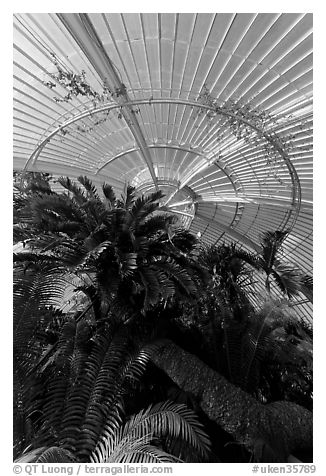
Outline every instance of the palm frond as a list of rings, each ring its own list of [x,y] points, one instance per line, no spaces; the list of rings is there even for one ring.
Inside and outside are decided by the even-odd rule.
[[[135,191],[136,191],[135,187],[129,185],[129,184],[125,184],[124,190],[121,196],[121,200],[118,200],[117,203],[118,207],[125,208],[123,209],[128,210],[132,205],[134,201],[135,197]]]
[[[294,325],[298,322],[295,314],[287,304],[282,301],[271,300],[267,300],[261,308],[256,313],[252,313],[248,322],[248,327],[243,336],[244,353],[242,360],[243,377],[242,384],[243,388],[248,391],[254,391],[259,382],[260,370],[260,366],[268,354],[275,355],[274,360],[282,353],[282,345],[281,341],[275,338],[276,336],[275,332],[279,329],[283,329],[288,325]]]
[[[188,230],[178,228],[173,230],[173,236],[171,240],[173,245],[179,250],[183,253],[185,253],[190,254],[194,249],[197,243],[197,238]]]
[[[313,277],[311,275],[303,274],[301,277],[301,282],[305,287],[311,291],[313,290]]]
[[[126,336],[123,332],[115,335],[113,341],[101,335],[94,343],[93,357],[89,359],[84,372],[88,373],[93,380],[86,383],[90,391],[82,422],[79,427],[80,431],[78,437],[78,454],[80,458],[87,459],[94,450],[98,442],[104,435],[108,438],[118,429],[122,422],[123,408],[123,398],[129,381],[137,381],[143,373],[153,351],[153,347],[131,349]],[[80,388],[76,395],[82,393]]]
[[[149,458],[150,452],[146,449],[147,445],[159,438],[163,438],[167,445],[172,447],[171,442],[176,440],[181,439],[184,446],[192,448],[200,453],[203,458],[207,457],[210,450],[210,442],[201,425],[192,411],[188,409],[185,405],[172,403],[168,401],[151,406],[135,415],[121,428],[117,429],[114,435],[111,436],[110,440],[106,439],[101,441],[92,455],[92,461],[101,462],[117,462],[127,460],[137,461],[138,459]],[[168,454],[156,451],[156,458],[169,458]],[[170,456],[171,460],[177,461],[176,457]]]
[[[77,186],[77,184],[72,182],[69,177],[61,177],[57,179],[57,181],[60,185],[73,194],[73,197],[79,205],[80,205],[84,204],[87,200],[84,193],[81,189],[81,188]]]
[[[109,213],[111,212],[107,210],[104,204],[100,199],[96,198],[90,197],[87,201],[83,206],[83,208],[87,214],[87,219],[91,225],[91,231],[95,232],[95,229],[103,224],[107,221],[110,222]]]
[[[40,447],[28,452],[19,458],[15,460],[15,463],[73,463],[77,462],[73,454],[64,448],[54,447],[47,448],[49,447]]]
[[[44,400],[43,413],[43,426],[37,438],[39,444],[43,445],[48,444],[49,440],[53,445],[56,441],[61,427],[62,418],[65,408],[66,400],[70,385],[71,361],[75,346],[75,342],[77,327],[75,319],[69,319],[63,326],[56,352],[50,358],[43,367],[43,371],[50,366],[52,367],[51,378],[47,386]]]
[[[60,195],[54,194],[52,195],[44,195],[31,199],[31,215],[34,226],[42,232],[64,232],[68,234],[75,233],[78,229],[77,224],[79,224],[79,228],[86,234],[89,229],[87,218],[84,209],[67,196],[69,195],[62,194]]]
[[[96,187],[94,185],[90,179],[86,176],[80,176],[79,175],[78,180],[83,186],[87,192],[89,198],[95,199],[96,201],[100,201],[100,199],[98,195]]]
[[[276,260],[272,274],[273,278],[283,294],[290,298],[297,295],[301,291],[302,285],[302,271],[298,268],[290,264],[282,263],[278,260]]]
[[[210,449],[210,442],[202,427],[193,411],[185,405],[167,401],[158,403],[150,406],[145,410],[141,411],[127,422],[124,428],[124,433],[138,437],[150,429],[154,437],[167,437],[173,439],[181,438],[184,443],[201,453],[203,457],[207,456]]]
[[[192,294],[196,292],[196,287],[194,282],[188,271],[172,260],[166,259],[158,259],[152,263],[152,267],[162,271],[167,277],[173,281],[179,286],[180,290],[188,295]]]
[[[100,443],[92,454],[90,459],[94,463],[148,463],[181,462],[179,459],[169,454],[150,444],[152,439],[152,433],[145,434],[137,438],[132,435],[123,436],[124,428],[120,427],[118,431],[108,439],[101,442]]]
[[[105,183],[102,185],[102,189],[103,193],[111,208],[113,207],[116,201],[116,196],[111,185]]]
[[[33,366],[42,349],[42,344],[38,339],[39,333],[43,331],[56,315],[55,306],[58,310],[62,303],[67,286],[66,278],[60,273],[52,272],[51,268],[43,267],[40,271],[31,269],[26,271],[24,266],[16,266],[14,274],[14,306],[13,322],[14,344],[14,355],[18,365],[24,367],[22,368]]]
[[[138,222],[142,220],[158,209],[159,205],[158,201],[163,197],[162,191],[158,191],[151,194],[141,196],[136,199],[133,204],[130,210],[130,216],[133,222]]]
[[[157,275],[152,267],[142,267],[139,271],[140,276],[145,290],[144,309],[146,310],[150,307],[154,305],[158,302],[160,295],[160,287]]]
[[[264,266],[267,272],[272,269],[276,257],[281,247],[283,242],[289,233],[288,230],[283,231],[278,230],[274,231],[265,231],[261,237],[262,254]]]
[[[39,427],[42,404],[43,392],[44,389],[42,381],[35,375],[31,375],[26,369],[18,365],[14,358],[13,385],[13,432],[14,454],[14,458],[23,453],[24,450],[32,444]]]
[[[154,446],[146,444],[142,445],[140,443],[137,447],[134,443],[131,448],[126,447],[120,449],[120,454],[114,455],[108,459],[107,463],[108,462],[131,463],[129,464],[140,463],[146,464],[151,463],[182,463],[183,461],[179,458],[168,453]],[[126,446],[131,444],[127,442]]]
[[[137,228],[135,235],[138,236],[145,236],[148,238],[155,236],[158,233],[166,232],[168,226],[174,224],[176,219],[173,215],[163,214],[154,215],[149,217],[143,222],[141,222]]]
[[[134,273],[138,266],[137,265],[137,260],[138,256],[137,253],[119,253],[118,255],[118,259],[120,268],[120,272],[122,277],[130,276]]]

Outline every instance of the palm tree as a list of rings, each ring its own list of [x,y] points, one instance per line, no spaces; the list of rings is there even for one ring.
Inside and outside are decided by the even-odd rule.
[[[297,266],[283,260],[281,256],[282,246],[289,232],[277,230],[264,232],[261,238],[261,251],[259,255],[253,258],[249,254],[247,262],[260,271],[264,271],[266,275],[265,282],[265,288],[270,295],[271,289],[271,277],[282,293],[289,298],[296,296],[300,292],[304,293],[309,300],[312,301],[312,277],[306,274]]]
[[[285,262],[282,256],[282,246],[289,232],[277,230],[263,233],[260,240],[261,250],[258,254],[246,251],[234,243],[230,244],[214,245],[208,247],[204,247],[199,256],[200,259],[204,266],[208,268],[213,282],[216,288],[223,292],[228,302],[231,303],[246,300],[246,295],[253,278],[252,269],[265,273],[265,288],[268,294],[271,295],[271,278],[275,282],[282,294],[289,298],[296,296],[300,292],[304,293],[309,300],[312,301],[312,292],[313,288],[312,277],[303,272],[299,267],[289,262]]]
[[[79,287],[91,300],[98,323],[106,319],[109,309],[124,316],[143,313],[159,302],[165,302],[176,296],[188,296],[195,293],[199,269],[191,255],[196,242],[195,238],[190,233],[175,226],[175,217],[160,211],[161,192],[156,192],[147,196],[136,197],[134,188],[127,186],[121,199],[117,199],[112,188],[105,183],[102,188],[103,198],[101,198],[90,180],[85,177],[78,177],[83,190],[68,178],[62,178],[57,181],[66,189],[66,193],[39,193],[25,197],[25,206],[20,205],[16,228],[24,231],[26,245],[35,255],[37,261],[40,256],[56,269],[64,269],[75,273],[86,282]],[[19,259],[29,262],[33,257],[22,254]]]
[[[203,290],[202,294],[205,298],[206,303],[209,294],[217,307],[223,312],[223,309],[231,310],[234,319],[241,321],[242,315],[252,308],[250,300],[250,290],[253,283],[253,271],[246,265],[255,257],[241,248],[236,244],[232,243],[229,245],[223,244],[219,245],[203,246],[202,244],[198,257],[199,262],[208,272],[208,283]]]

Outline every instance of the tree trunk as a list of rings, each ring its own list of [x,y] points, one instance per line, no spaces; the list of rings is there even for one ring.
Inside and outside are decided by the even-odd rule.
[[[268,454],[269,462],[275,461],[286,462],[289,455],[297,450],[312,448],[312,412],[294,403],[282,401],[264,405],[260,403],[252,396],[231,383],[192,354],[185,351],[171,341],[166,340],[160,347],[157,353],[152,357],[152,361],[170,377],[180,388],[194,396],[207,416],[251,451]]]

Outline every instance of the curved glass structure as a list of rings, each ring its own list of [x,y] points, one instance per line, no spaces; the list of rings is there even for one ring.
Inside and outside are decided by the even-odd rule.
[[[142,192],[163,189],[165,206],[179,216],[183,224],[208,243],[237,241],[246,249],[259,251],[261,233],[271,230],[290,230],[284,245],[284,259],[298,264],[309,274],[312,268],[312,15],[295,13],[137,14],[15,14],[14,22],[14,169],[19,170],[48,172],[56,176],[67,175],[72,178],[87,174],[97,185],[108,181],[119,193],[128,182]],[[312,303],[302,294],[296,301],[296,309],[302,318],[312,319]]]

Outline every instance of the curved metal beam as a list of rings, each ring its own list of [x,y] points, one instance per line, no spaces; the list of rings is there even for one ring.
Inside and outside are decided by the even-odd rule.
[[[57,15],[66,28],[75,40],[94,68],[99,75],[105,85],[111,90],[117,92],[115,100],[121,106],[127,106],[120,111],[140,149],[143,158],[149,170],[156,189],[158,190],[157,180],[152,161],[143,133],[132,108],[126,104],[130,101],[124,86],[119,77],[116,70],[101,41],[87,13],[61,13]]]
[[[213,107],[208,105],[204,105],[194,101],[180,99],[166,98],[160,98],[158,99],[149,99],[131,100],[122,104],[117,104],[107,103],[101,106],[92,108],[79,114],[60,125],[45,138],[37,147],[31,156],[29,160],[36,160],[41,151],[51,138],[61,131],[78,121],[95,114],[109,111],[126,107],[153,104],[175,104],[204,109],[208,111],[216,111]],[[254,126],[250,122],[235,114],[230,112],[221,111],[219,114],[234,118],[244,123],[260,134],[274,147],[284,160],[287,166],[295,184],[299,186],[299,180],[295,169],[288,156],[278,144],[265,132],[260,131],[258,127]]]
[[[31,161],[35,162],[43,149],[50,140],[58,133],[76,122],[93,114],[109,111],[122,108],[142,105],[161,104],[176,104],[203,109],[209,111],[215,111],[214,107],[193,101],[181,99],[165,98],[151,99],[142,99],[125,102],[124,105],[108,103],[98,107],[94,107],[75,116],[59,126],[44,139],[40,143],[30,157],[24,169],[25,171]],[[284,160],[289,171],[293,187],[292,188],[292,205],[295,212],[292,228],[296,220],[299,212],[301,200],[301,193],[300,182],[296,170],[288,156],[275,140],[269,136],[266,132],[262,132],[259,128],[243,118],[233,113],[226,111],[219,111],[219,114],[236,119],[247,125],[260,134],[271,144]]]
[[[146,144],[149,149],[153,148],[157,148],[172,149],[181,150],[185,152],[192,153],[196,155],[205,157],[205,153],[189,147],[180,146],[173,144],[158,144],[152,143],[154,144]],[[99,172],[109,164],[122,157],[130,153],[135,152],[140,150],[139,147],[135,147],[128,149],[119,153],[112,157],[97,169],[96,173],[98,173]]]
[[[161,148],[168,149],[179,150],[197,155],[204,158],[211,166],[211,159],[207,159],[205,153],[190,147],[181,146],[173,144],[157,144],[149,144],[146,146],[150,149]],[[130,153],[134,152],[139,151],[139,147],[135,147],[121,152],[112,157],[97,169],[95,175],[102,171],[107,165],[120,158]],[[225,174],[232,184],[234,189],[235,188],[231,174],[229,174],[221,164],[215,163],[216,167],[217,167]],[[185,188],[186,184],[185,185],[179,188]]]
[[[206,154],[198,150],[189,147],[174,145],[176,144],[148,144],[148,148],[158,148],[175,149],[194,154],[202,157],[210,163],[211,163],[211,159],[206,159]],[[127,154],[140,150],[137,148],[132,148],[121,152],[110,159],[103,165],[97,170],[96,174],[103,170],[107,165],[111,163],[115,160],[120,158]],[[185,184],[181,186],[178,184],[175,189],[175,191],[171,193],[165,203],[165,204],[169,209],[170,205],[167,205],[180,190],[188,186]],[[236,190],[232,176],[219,163],[215,163],[216,167],[217,167],[226,175],[230,182],[234,190]],[[234,217],[240,218],[241,213],[242,209],[237,208]],[[234,202],[241,203],[245,202],[245,199],[241,198],[237,200],[229,200]],[[198,200],[195,201],[210,201],[201,198]],[[171,207],[175,206],[175,204],[172,204]],[[225,202],[229,201],[226,198]]]
[[[289,205],[286,199],[282,199],[275,197],[264,195],[266,196],[247,195],[243,196],[243,195],[232,194],[219,194],[215,196],[211,196],[207,197],[201,195],[195,198],[194,201],[186,200],[171,204],[172,205],[165,205],[169,208],[173,206],[179,206],[186,205],[192,203],[248,203],[260,205],[272,205],[276,207],[284,207]],[[290,205],[290,206],[292,210],[292,205]]]

